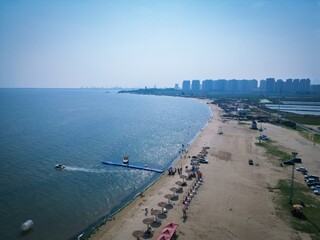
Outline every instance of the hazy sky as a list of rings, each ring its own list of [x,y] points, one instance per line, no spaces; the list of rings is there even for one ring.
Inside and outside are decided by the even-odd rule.
[[[310,78],[312,83],[320,84],[320,0],[211,0],[143,0],[114,1],[74,0],[0,0],[0,87],[64,87],[99,86],[110,87],[114,86],[131,87],[173,87],[175,83],[180,83],[185,79],[256,79],[260,80],[268,77],[283,78]]]

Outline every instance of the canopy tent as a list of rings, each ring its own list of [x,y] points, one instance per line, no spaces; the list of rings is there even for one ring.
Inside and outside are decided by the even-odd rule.
[[[169,239],[170,240],[172,237],[174,233],[174,231],[172,230],[167,229],[163,229],[157,240],[162,239],[167,239],[165,240]]]
[[[179,225],[180,224],[176,224],[171,222],[167,224],[161,232],[158,238],[156,239],[159,240],[170,240],[175,233],[175,232],[177,229]]]
[[[164,228],[165,231],[165,229],[169,229],[175,231],[176,231],[179,226],[179,224],[176,224],[171,222],[167,224]]]

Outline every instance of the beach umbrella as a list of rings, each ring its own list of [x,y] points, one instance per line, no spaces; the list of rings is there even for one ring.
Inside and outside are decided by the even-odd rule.
[[[148,225],[154,222],[154,219],[152,218],[145,218],[143,221],[143,223]]]
[[[140,230],[135,230],[137,231],[133,231],[132,234],[135,238],[139,239],[139,238],[144,236],[144,231]]]
[[[155,209],[151,211],[151,215],[158,215],[162,213],[160,210],[156,209]]]
[[[170,199],[174,198],[173,197],[173,195],[171,194],[166,194],[164,197],[168,199],[168,204],[170,204]]]
[[[180,181],[176,181],[178,182],[174,182],[178,185],[181,186],[182,184],[182,182]]]
[[[178,188],[174,187],[171,187],[170,190],[174,192],[178,191]]]
[[[165,202],[160,202],[159,201],[158,206],[162,208],[162,212],[164,212],[164,208],[169,204]]]
[[[159,207],[163,207],[162,208],[167,206],[168,204],[165,202],[159,202],[158,205]]]
[[[164,197],[168,199],[170,199],[174,196],[171,194],[166,194]]]

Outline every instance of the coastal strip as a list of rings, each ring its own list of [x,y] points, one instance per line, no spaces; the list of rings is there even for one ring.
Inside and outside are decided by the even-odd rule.
[[[160,225],[153,227],[151,239],[156,239],[165,225],[170,222],[179,224],[178,234],[179,238],[188,240],[201,239],[262,239],[294,239],[311,239],[309,235],[292,229],[288,223],[277,216],[277,205],[273,200],[276,193],[268,190],[276,185],[280,179],[290,179],[291,169],[281,167],[272,156],[266,154],[263,148],[257,146],[259,132],[250,129],[250,123],[236,121],[221,118],[223,111],[214,105],[210,105],[214,115],[206,127],[201,131],[188,150],[187,154],[182,156],[175,164],[176,167],[184,169],[189,166],[191,156],[197,155],[205,146],[208,150],[207,158],[209,163],[201,165],[200,169],[203,174],[204,184],[194,198],[188,209],[187,218],[182,218],[182,197],[173,202],[173,206],[162,221]],[[176,186],[176,182],[180,180],[179,176],[169,176],[165,174],[140,196],[115,215],[112,220],[99,228],[90,238],[94,240],[107,239],[135,239],[131,233],[136,230],[146,230],[146,225],[142,222],[144,218],[151,216],[144,209],[158,209],[158,203],[166,200],[164,196],[171,193],[170,189]],[[320,150],[319,145],[315,145],[295,132],[275,125],[265,124],[263,133],[269,136],[280,148],[287,152],[298,151],[306,164],[311,168],[319,166],[315,160]],[[248,165],[248,158],[253,160],[253,165]],[[303,181],[302,176],[297,176],[297,181]],[[220,126],[223,130],[223,134],[218,133]]]

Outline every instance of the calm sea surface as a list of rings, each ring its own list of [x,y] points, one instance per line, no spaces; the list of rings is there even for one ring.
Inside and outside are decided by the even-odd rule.
[[[205,125],[211,113],[206,105],[192,99],[107,93],[102,90],[42,89],[0,89],[0,239],[37,239],[56,240],[73,238],[99,219],[113,213],[160,176],[156,173],[103,165],[101,161],[109,160],[121,162],[124,155],[129,155],[131,164],[142,165],[146,164],[150,167],[165,169],[178,157],[182,144],[187,145]],[[20,233],[20,224],[31,218],[35,224],[32,231],[24,235]],[[54,170],[54,164],[63,163],[67,168],[62,171]]]

